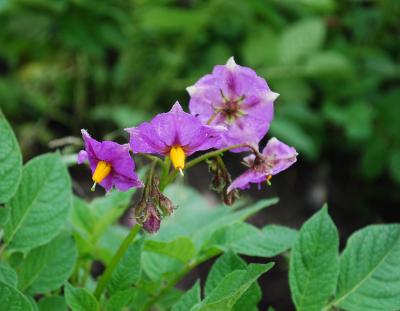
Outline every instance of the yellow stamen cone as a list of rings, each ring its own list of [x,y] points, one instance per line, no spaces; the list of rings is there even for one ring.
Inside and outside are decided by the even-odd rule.
[[[92,179],[95,183],[100,183],[110,174],[111,170],[111,165],[108,163],[104,161],[99,161],[93,174]]]
[[[273,185],[272,184],[270,180],[272,179],[272,175],[268,175],[270,176],[267,176],[266,181],[268,185],[269,186]]]
[[[182,171],[183,170],[185,166],[185,162],[186,156],[184,150],[179,146],[173,146],[170,151],[170,155],[171,161],[175,169]]]

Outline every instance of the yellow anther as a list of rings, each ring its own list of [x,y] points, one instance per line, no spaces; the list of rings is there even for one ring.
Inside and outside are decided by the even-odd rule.
[[[110,164],[104,161],[99,161],[93,174],[92,179],[95,183],[101,183],[110,173],[112,168]]]
[[[270,180],[272,179],[272,175],[268,175],[266,179],[266,181],[269,187],[270,185],[271,187],[271,181]]]
[[[181,171],[184,169],[185,165],[185,160],[186,156],[184,150],[179,146],[175,146],[171,148],[170,153],[170,157],[173,165],[175,169],[177,169]]]

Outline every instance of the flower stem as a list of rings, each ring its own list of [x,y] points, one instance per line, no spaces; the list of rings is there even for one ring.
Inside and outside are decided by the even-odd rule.
[[[186,169],[188,169],[212,157],[220,156],[223,153],[230,150],[239,148],[243,147],[247,147],[253,150],[254,151],[256,151],[253,146],[243,143],[245,144],[240,144],[234,145],[224,148],[212,151],[204,154],[186,163],[185,168]],[[160,186],[160,190],[163,191],[167,185],[173,181],[176,177],[179,171],[175,170],[173,170],[166,179],[166,182],[164,183],[162,189]]]
[[[128,235],[127,235],[117,251],[111,260],[110,264],[107,267],[103,275],[101,276],[99,281],[94,292],[94,296],[98,299],[100,298],[107,284],[111,278],[113,272],[119,262],[125,253],[131,243],[135,238],[141,227],[139,224],[133,225],[133,227]]]

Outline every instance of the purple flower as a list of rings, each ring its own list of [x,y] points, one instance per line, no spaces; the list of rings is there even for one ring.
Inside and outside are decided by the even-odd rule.
[[[219,65],[215,66],[212,73],[204,76],[192,86],[188,87],[187,90],[191,97],[189,107],[191,113],[199,118],[203,124],[214,126],[223,126],[228,129],[222,135],[222,139],[217,147],[222,148],[237,144],[248,143],[253,145],[257,145],[267,132],[270,124],[273,118],[273,102],[280,95],[270,90],[265,80],[257,75],[252,69],[237,65],[232,56],[225,65]],[[247,148],[242,148],[233,150],[237,152],[245,150]]]
[[[118,190],[125,191],[133,187],[138,188],[143,186],[143,184],[138,178],[134,171],[135,167],[135,164],[129,153],[129,145],[121,145],[111,141],[107,141],[99,142],[91,137],[86,130],[81,130],[85,146],[85,150],[80,151],[78,155],[78,163],[80,164],[88,160],[92,173],[93,173],[92,178],[94,182],[93,191],[96,184],[99,184],[107,191],[111,190],[114,185]]]
[[[214,128],[208,126],[204,126],[197,118],[188,113],[185,113],[177,101],[169,112],[159,114],[152,119],[151,122],[144,122],[137,127],[125,129],[130,133],[130,144],[131,148],[134,153],[152,153],[166,156],[170,156],[172,162],[175,168],[180,170],[184,169],[186,156],[190,155],[197,151],[209,149],[215,147],[220,138],[220,132]]]
[[[246,189],[250,187],[250,183],[257,183],[259,184],[265,181],[268,183],[272,176],[290,167],[294,163],[296,162],[298,153],[296,152],[295,148],[289,146],[281,142],[275,138],[271,138],[264,149],[261,154],[256,155],[252,154],[244,158],[244,162],[249,168],[247,171],[235,179],[229,187],[227,191],[228,193],[235,189]]]

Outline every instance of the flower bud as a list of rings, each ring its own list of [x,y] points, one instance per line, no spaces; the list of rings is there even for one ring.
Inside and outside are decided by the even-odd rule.
[[[143,229],[149,233],[153,234],[157,232],[160,228],[161,218],[159,213],[156,207],[152,203],[148,203],[147,206],[147,213],[145,221],[143,223]]]
[[[159,190],[159,180],[157,176],[156,175],[153,179],[152,187],[151,190],[151,194],[152,198],[161,210],[163,214],[163,216],[170,216],[173,212],[175,208],[175,207],[172,201]]]
[[[230,174],[226,168],[224,163],[220,157],[216,157],[208,160],[207,163],[209,167],[209,171],[213,174],[212,180],[210,188],[216,192],[220,194],[222,201],[227,205],[232,205],[236,200],[239,196],[237,191],[232,191],[228,193],[227,189],[231,182],[231,178]]]
[[[173,212],[175,208],[175,207],[172,201],[167,197],[161,193],[160,192],[159,201],[159,206],[164,215],[170,216]]]

